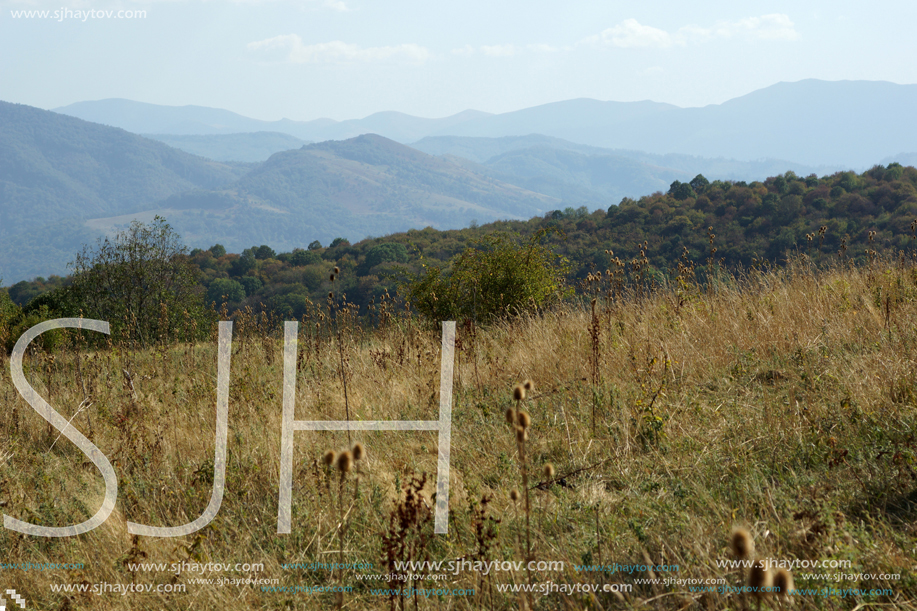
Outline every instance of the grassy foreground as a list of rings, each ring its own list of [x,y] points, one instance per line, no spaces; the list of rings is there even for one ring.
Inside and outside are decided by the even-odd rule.
[[[355,432],[296,432],[291,535],[276,534],[283,374],[281,321],[236,321],[232,356],[226,489],[221,509],[211,524],[188,538],[162,539],[130,536],[125,524],[180,525],[198,517],[210,499],[213,474],[217,342],[137,350],[117,345],[99,352],[82,349],[75,339],[52,356],[38,350],[26,357],[26,377],[36,390],[104,452],[119,475],[118,505],[106,523],[86,535],[57,539],[23,536],[6,529],[0,535],[0,563],[83,563],[83,569],[0,570],[3,586],[25,595],[29,609],[384,609],[396,607],[427,609],[780,609],[917,608],[917,439],[917,268],[899,261],[815,272],[802,259],[785,268],[731,278],[708,290],[689,280],[648,295],[607,297],[607,276],[590,283],[599,299],[474,331],[459,321],[454,383],[449,534],[432,534],[437,441],[433,432]],[[438,418],[440,333],[410,316],[392,315],[379,330],[366,331],[342,322],[340,333],[319,313],[300,326],[296,419],[343,419],[346,407],[340,367],[344,358],[349,409],[352,419],[431,420]],[[98,509],[105,486],[91,462],[29,407],[12,386],[8,357],[2,356],[0,379],[0,502],[4,513],[40,525],[67,525],[83,521]],[[690,591],[697,583],[636,583],[644,579],[718,580],[723,587],[745,585],[747,571],[719,565],[733,558],[729,536],[738,527],[754,536],[757,559],[851,561],[847,569],[792,569],[796,589],[891,589],[891,594],[819,594],[760,600],[747,594]],[[358,579],[358,575],[389,573],[388,560],[519,560],[564,561],[563,571],[460,573],[439,581],[415,581],[415,588],[475,588],[474,596],[437,595],[394,599],[371,590],[405,585]],[[551,582],[558,584],[630,584],[630,591],[539,595],[499,592],[499,585]],[[104,594],[52,592],[52,584],[185,584],[186,592]],[[130,570],[130,563],[263,563],[263,571],[190,572]],[[265,591],[261,584],[218,584],[217,579],[278,579],[277,586],[350,586],[341,594]],[[322,462],[327,450],[341,451],[360,441],[366,453],[345,475]],[[611,565],[678,565],[678,572],[581,572],[574,565]],[[523,444],[507,423],[506,410],[518,407],[531,415]],[[342,562],[368,565],[339,570],[282,567],[291,563]],[[835,574],[900,574],[899,580],[837,579]],[[514,401],[514,386],[527,378],[535,384],[522,402]],[[405,493],[415,476],[428,475],[419,497]],[[528,485],[528,512],[521,468],[524,455]]]

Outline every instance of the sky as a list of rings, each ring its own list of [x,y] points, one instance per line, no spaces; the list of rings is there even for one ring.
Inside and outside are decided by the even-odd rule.
[[[0,0],[0,100],[51,109],[79,101],[118,98],[168,105],[196,105],[223,108],[261,120],[353,119],[389,109],[423,117],[443,117],[468,109],[497,113],[580,97],[620,101],[651,100],[686,107],[720,103],[781,81],[815,78],[826,80],[883,80],[903,84],[917,83],[917,39],[912,32],[917,20],[917,1],[901,0],[875,4],[855,0],[684,1],[479,0],[233,0]],[[49,11],[43,18],[22,11]]]

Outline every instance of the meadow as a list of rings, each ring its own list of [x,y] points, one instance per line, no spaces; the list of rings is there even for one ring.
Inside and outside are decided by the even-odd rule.
[[[438,440],[435,432],[299,432],[295,433],[291,534],[277,534],[283,375],[283,324],[278,318],[243,312],[235,317],[231,360],[226,480],[221,509],[209,526],[184,538],[132,537],[126,521],[162,526],[190,523],[207,507],[213,487],[217,352],[216,327],[211,342],[92,345],[76,332],[62,337],[52,352],[31,348],[24,361],[28,382],[109,457],[119,478],[118,502],[107,522],[80,537],[42,538],[2,530],[0,563],[82,563],[82,568],[0,571],[3,588],[15,588],[33,609],[695,609],[917,609],[917,439],[917,263],[905,257],[817,268],[801,255],[781,267],[760,266],[700,283],[687,261],[667,285],[634,288],[615,272],[589,275],[577,299],[484,326],[457,320],[448,534],[432,533]],[[363,325],[348,308],[315,307],[299,320],[296,420],[435,420],[439,407],[440,329],[399,303],[373,304],[373,326]],[[12,385],[9,356],[0,355],[0,440],[0,504],[5,514],[40,525],[67,525],[83,521],[101,505],[104,483],[93,463],[27,405]],[[795,589],[809,594],[758,596],[733,590],[748,584],[749,570],[727,565],[738,556],[790,563]],[[541,571],[395,569],[395,561],[532,561],[556,564]],[[184,585],[184,592],[91,592],[99,584]],[[550,583],[581,590],[573,593],[507,592],[505,586]],[[374,592],[406,585],[464,592],[405,596]],[[192,572],[201,563],[260,565],[248,570]],[[417,574],[416,581],[372,581],[366,575]],[[754,553],[732,542],[738,529],[754,539]],[[666,567],[614,573],[615,564]],[[84,584],[88,592],[60,592],[60,584]],[[826,561],[833,569],[800,568],[802,562]],[[302,591],[323,586],[347,591]]]

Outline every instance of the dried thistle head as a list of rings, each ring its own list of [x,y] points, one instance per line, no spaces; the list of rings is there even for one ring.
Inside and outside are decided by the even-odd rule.
[[[526,379],[522,384],[523,387],[526,391],[531,392],[534,390],[534,384],[532,380],[530,379]]]
[[[754,554],[754,540],[750,533],[745,528],[738,528],[733,531],[731,538],[730,545],[733,555],[738,559],[743,560],[747,560],[752,558]]]
[[[516,430],[516,436],[517,442],[522,443],[528,439],[528,435],[526,429],[525,429],[517,425]]]
[[[518,490],[514,489],[512,489],[510,493],[510,498],[514,503],[519,501],[520,497]]]
[[[328,450],[323,456],[323,462],[326,466],[330,466],[334,464],[336,457],[336,453],[332,450]]]
[[[748,585],[752,590],[754,595],[758,597],[764,597],[768,593],[761,590],[771,586],[772,575],[760,560],[754,563],[749,571],[748,578]]]
[[[521,428],[526,429],[531,426],[531,418],[526,411],[520,410],[517,415],[518,420],[518,424]]]
[[[332,293],[334,292],[329,292],[328,295],[328,300],[333,299],[334,294]]]
[[[781,567],[776,570],[773,575],[772,584],[778,597],[785,599],[789,599],[788,593],[794,589],[794,584],[792,574],[786,569]]]
[[[338,469],[342,474],[350,471],[352,467],[353,457],[350,451],[344,451],[338,456],[336,464]]]
[[[555,470],[553,464],[548,463],[544,466],[543,473],[545,479],[550,480],[554,478],[555,474]]]
[[[359,441],[353,446],[352,451],[353,459],[356,461],[360,461],[363,457],[365,452],[364,447]]]
[[[506,412],[505,413],[505,418],[508,424],[513,425],[515,420],[515,413],[513,409],[514,408],[507,408]]]
[[[333,271],[335,275],[340,274],[340,268],[337,266],[335,266]]]
[[[332,282],[334,282],[335,278],[335,274],[333,273],[329,275],[329,280]]]
[[[518,402],[525,400],[526,396],[526,390],[522,384],[515,386],[513,393],[513,399]]]

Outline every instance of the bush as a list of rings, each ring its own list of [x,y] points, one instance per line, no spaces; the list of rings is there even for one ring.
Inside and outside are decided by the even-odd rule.
[[[530,312],[569,292],[564,286],[564,279],[569,271],[569,262],[540,244],[547,231],[542,229],[532,237],[527,244],[518,244],[503,233],[490,234],[473,243],[461,253],[452,259],[447,271],[424,264],[425,274],[411,278],[406,287],[410,301],[421,314],[434,321],[472,319],[482,323],[492,322],[497,319]]]
[[[210,316],[204,305],[197,283],[198,268],[189,261],[186,247],[182,244],[179,235],[158,215],[148,226],[135,220],[127,230],[116,235],[113,240],[101,239],[95,249],[85,247],[72,264],[74,271],[72,288],[54,298],[53,308],[63,310],[80,309],[86,317],[110,322],[113,336],[128,338],[143,345],[173,337],[176,331],[185,328],[190,317],[198,321],[198,334],[208,333]]]

